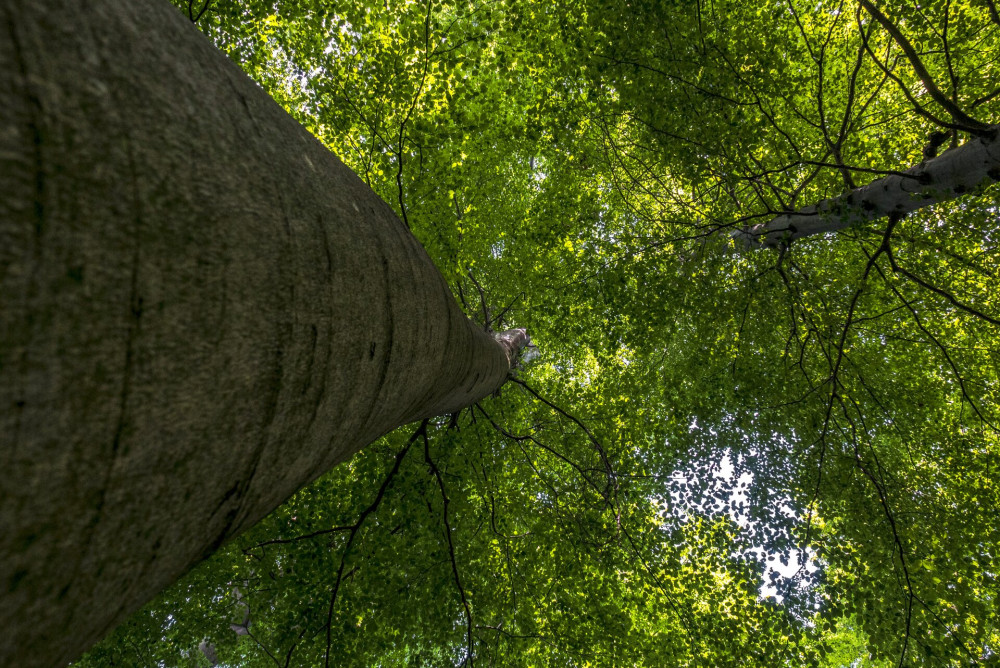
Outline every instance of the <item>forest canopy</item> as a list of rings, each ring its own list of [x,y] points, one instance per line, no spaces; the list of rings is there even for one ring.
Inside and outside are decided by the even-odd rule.
[[[470,317],[489,332],[524,326],[535,345],[499,393],[463,411],[398,429],[308,487],[132,617],[76,665],[229,666],[941,666],[994,665],[1000,650],[998,484],[1000,437],[1000,185],[1000,16],[993,0],[852,1],[600,0],[458,2],[335,0],[174,1],[178,9],[393,207],[430,254]],[[864,193],[898,197],[885,207]]]

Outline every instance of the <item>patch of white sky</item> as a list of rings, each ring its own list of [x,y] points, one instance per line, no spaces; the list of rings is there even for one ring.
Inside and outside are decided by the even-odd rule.
[[[681,485],[702,490],[700,497],[667,490],[662,504],[664,516],[681,522],[693,515],[717,515],[721,512],[742,529],[753,535],[761,533],[753,530],[758,520],[750,515],[748,491],[754,482],[754,474],[742,468],[738,472],[731,450],[726,449],[709,469],[711,479],[703,481],[705,470],[683,469],[674,471],[671,476],[671,487],[678,491]],[[813,550],[791,550],[785,553],[768,551],[763,545],[751,549],[765,570],[759,594],[763,598],[774,597],[779,604],[783,599],[773,583],[778,577],[788,579],[800,577],[800,587],[809,588],[813,580],[810,576],[818,572],[817,559]],[[772,489],[773,507],[782,515],[790,519],[798,516],[788,496]],[[695,431],[704,429],[693,421],[689,429]],[[706,429],[710,435],[717,436],[714,430]]]
[[[337,57],[348,56],[352,57],[358,54],[358,49],[357,45],[360,41],[361,37],[361,33],[353,28],[349,22],[333,17],[331,23],[337,26],[337,30],[343,35],[351,38],[349,42],[351,46],[349,51],[345,53],[341,47],[341,41],[335,36],[330,38],[324,51],[325,54]],[[317,69],[309,74],[314,76],[321,71]]]
[[[754,475],[741,466],[738,472],[731,449],[724,449],[720,457],[706,469],[711,479],[705,480],[706,467],[679,469],[672,472],[663,495],[659,500],[663,520],[673,522],[685,522],[694,515],[717,516],[722,512],[749,535],[761,535],[766,532],[756,530],[760,521],[749,513],[750,503],[748,491],[754,482]],[[759,594],[763,598],[774,597],[779,604],[783,599],[774,583],[777,578],[791,579],[797,578],[799,587],[807,591],[815,580],[812,576],[819,572],[818,558],[813,550],[770,551],[763,546],[756,546],[750,550],[765,569]],[[571,375],[578,384],[589,385],[596,370],[597,360],[590,354],[574,365],[570,360],[559,363],[549,361],[558,372]],[[790,496],[772,489],[770,495],[774,510],[787,518],[801,517],[802,513],[796,511]],[[703,431],[712,438],[720,437],[714,429],[702,427],[694,420],[690,426],[691,431]],[[624,366],[631,364],[631,351],[624,346],[618,356],[618,362]],[[702,490],[698,496],[680,491],[682,487]],[[641,457],[641,450],[634,454]]]

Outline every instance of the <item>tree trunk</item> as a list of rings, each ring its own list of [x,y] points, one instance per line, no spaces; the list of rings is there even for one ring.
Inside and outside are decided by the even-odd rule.
[[[399,424],[459,409],[499,388],[509,372],[511,352],[524,337],[499,342],[466,320],[429,258],[391,209],[172,8],[159,0],[0,0],[0,575],[0,666],[52,666],[67,662],[232,536],[256,522],[301,487]]]
[[[1000,126],[992,126],[986,137],[977,137],[960,146],[919,164],[901,173],[889,175],[837,197],[827,199],[799,210],[782,214],[765,223],[731,233],[734,239],[749,246],[773,247],[812,235],[837,231],[855,225],[891,215],[903,215],[932,204],[953,199],[986,184],[1000,180]]]

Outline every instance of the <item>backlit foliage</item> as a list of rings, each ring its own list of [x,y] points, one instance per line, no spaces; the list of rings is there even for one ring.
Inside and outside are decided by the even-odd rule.
[[[929,153],[965,143],[1000,116],[1000,18],[990,0],[931,0],[880,5],[851,1],[605,0],[457,2],[288,0],[219,2],[203,12],[197,25],[400,213],[434,259],[473,319],[489,328],[527,327],[541,353],[495,396],[463,412],[392,433],[303,491],[120,627],[79,665],[193,665],[272,666],[444,666],[924,666],[995,665],[1000,647],[997,599],[1000,393],[1000,230],[996,183],[911,215],[767,250],[737,250],[726,234],[916,165]],[[174,0],[192,18],[202,9]],[[923,71],[946,101],[934,99]]]

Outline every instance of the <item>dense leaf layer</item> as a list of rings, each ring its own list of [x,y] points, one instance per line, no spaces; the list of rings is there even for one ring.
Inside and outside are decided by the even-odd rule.
[[[735,249],[728,234],[843,193],[966,142],[998,121],[1000,25],[992,2],[935,1],[871,11],[870,3],[623,2],[615,0],[425,4],[285,0],[208,6],[198,25],[399,211],[428,249],[473,318],[488,328],[527,327],[541,352],[499,396],[454,416],[391,435],[301,493],[122,627],[81,665],[129,662],[205,665],[213,655],[227,665],[651,665],[986,665],[998,652],[997,461],[1000,387],[997,186],[990,183],[926,209],[763,250]]]

